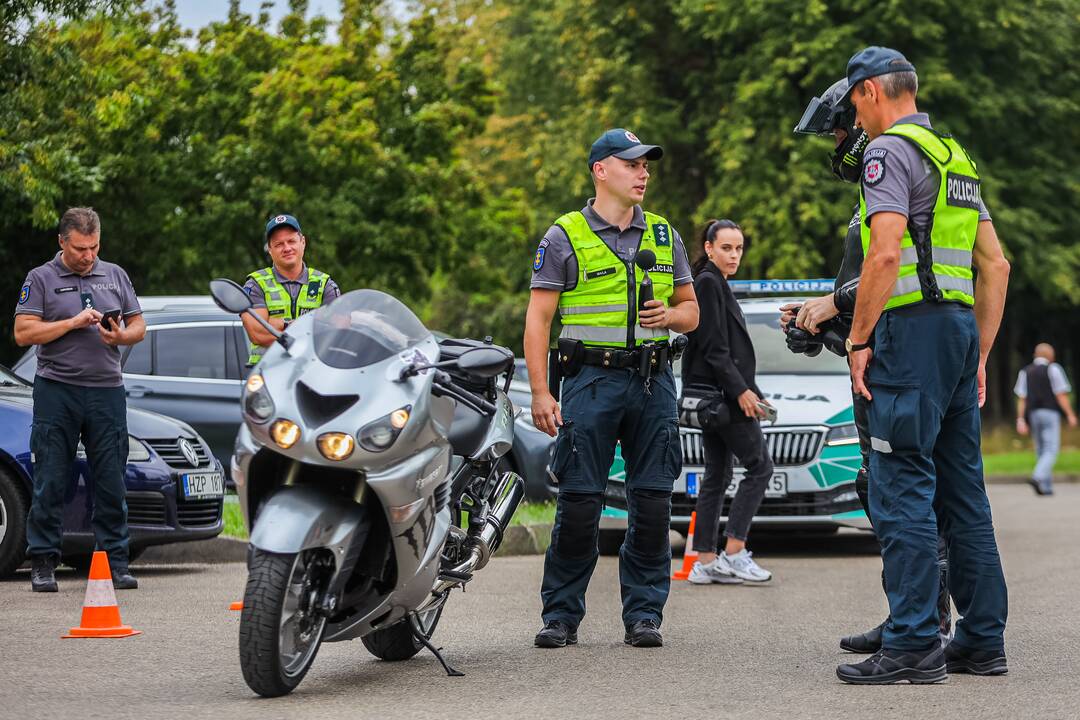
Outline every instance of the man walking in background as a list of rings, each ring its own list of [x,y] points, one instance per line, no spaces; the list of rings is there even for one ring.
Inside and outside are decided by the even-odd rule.
[[[1070,427],[1077,427],[1077,417],[1071,406],[1068,395],[1071,389],[1063,368],[1055,362],[1055,352],[1053,347],[1046,343],[1040,343],[1034,348],[1034,361],[1019,372],[1014,391],[1018,398],[1016,427],[1019,434],[1032,436],[1037,460],[1030,482],[1038,495],[1053,495],[1052,472],[1060,449],[1061,417],[1066,417]]]

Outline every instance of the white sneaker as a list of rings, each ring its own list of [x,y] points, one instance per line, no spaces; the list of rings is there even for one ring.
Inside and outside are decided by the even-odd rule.
[[[688,578],[689,582],[696,584],[740,584],[744,581],[735,576],[730,572],[722,569],[719,564],[719,556],[713,561],[704,565],[699,561],[695,561]]]
[[[752,553],[745,549],[730,557],[725,553],[719,554],[716,561],[721,571],[728,573],[740,579],[751,582],[766,582],[772,578],[772,573],[760,567],[752,558]]]

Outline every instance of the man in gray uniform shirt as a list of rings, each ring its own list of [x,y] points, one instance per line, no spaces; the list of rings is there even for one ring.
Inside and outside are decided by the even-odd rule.
[[[137,589],[137,582],[128,569],[128,533],[124,478],[128,449],[125,390],[122,381],[119,346],[136,344],[145,336],[145,321],[129,277],[120,266],[99,260],[100,223],[97,214],[90,208],[70,208],[59,221],[59,253],[50,261],[30,271],[22,287],[16,309],[14,336],[18,346],[39,345],[33,395],[34,402],[31,441],[34,491],[27,521],[28,553],[32,561],[31,584],[34,592],[57,592],[55,570],[61,555],[64,500],[81,436],[93,477],[94,501],[93,526],[98,548],[108,552],[114,585],[118,589]]]
[[[548,230],[532,258],[533,280],[523,342],[532,394],[532,416],[537,429],[557,437],[550,469],[559,482],[555,521],[541,589],[544,626],[533,641],[538,647],[557,648],[577,643],[577,628],[585,614],[585,593],[597,559],[597,536],[608,474],[618,442],[627,465],[628,530],[619,554],[625,643],[638,647],[660,647],[662,614],[670,588],[670,548],[668,542],[671,489],[681,469],[675,382],[670,366],[669,333],[693,331],[698,321],[698,310],[683,242],[666,219],[641,208],[649,177],[648,162],[662,157],[661,147],[643,144],[632,132],[618,127],[602,134],[591,147],[588,164],[597,195],[580,210],[564,214]],[[556,311],[563,322],[557,358],[563,379],[561,408],[548,375],[550,330]],[[646,285],[638,260],[649,269],[651,286]]]

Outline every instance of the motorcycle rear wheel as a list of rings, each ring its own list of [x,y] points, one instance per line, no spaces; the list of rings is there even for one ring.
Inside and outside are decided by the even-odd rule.
[[[413,657],[424,647],[413,635],[408,617],[386,628],[378,630],[362,638],[363,645],[376,657],[382,660],[395,662],[407,660]],[[419,624],[424,637],[430,640],[435,630],[445,606],[445,600],[438,607],[421,614],[419,618]]]
[[[239,636],[240,663],[245,681],[254,692],[265,697],[275,697],[287,694],[297,687],[310,668],[320,646],[327,617],[316,610],[318,600],[325,591],[332,567],[322,550],[314,549],[295,554],[278,554],[254,551],[251,556]]]

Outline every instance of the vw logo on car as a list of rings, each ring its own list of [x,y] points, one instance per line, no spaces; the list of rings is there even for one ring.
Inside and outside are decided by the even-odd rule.
[[[198,455],[195,449],[189,441],[185,438],[179,438],[179,448],[181,453],[187,461],[192,467],[198,467],[200,463]]]

